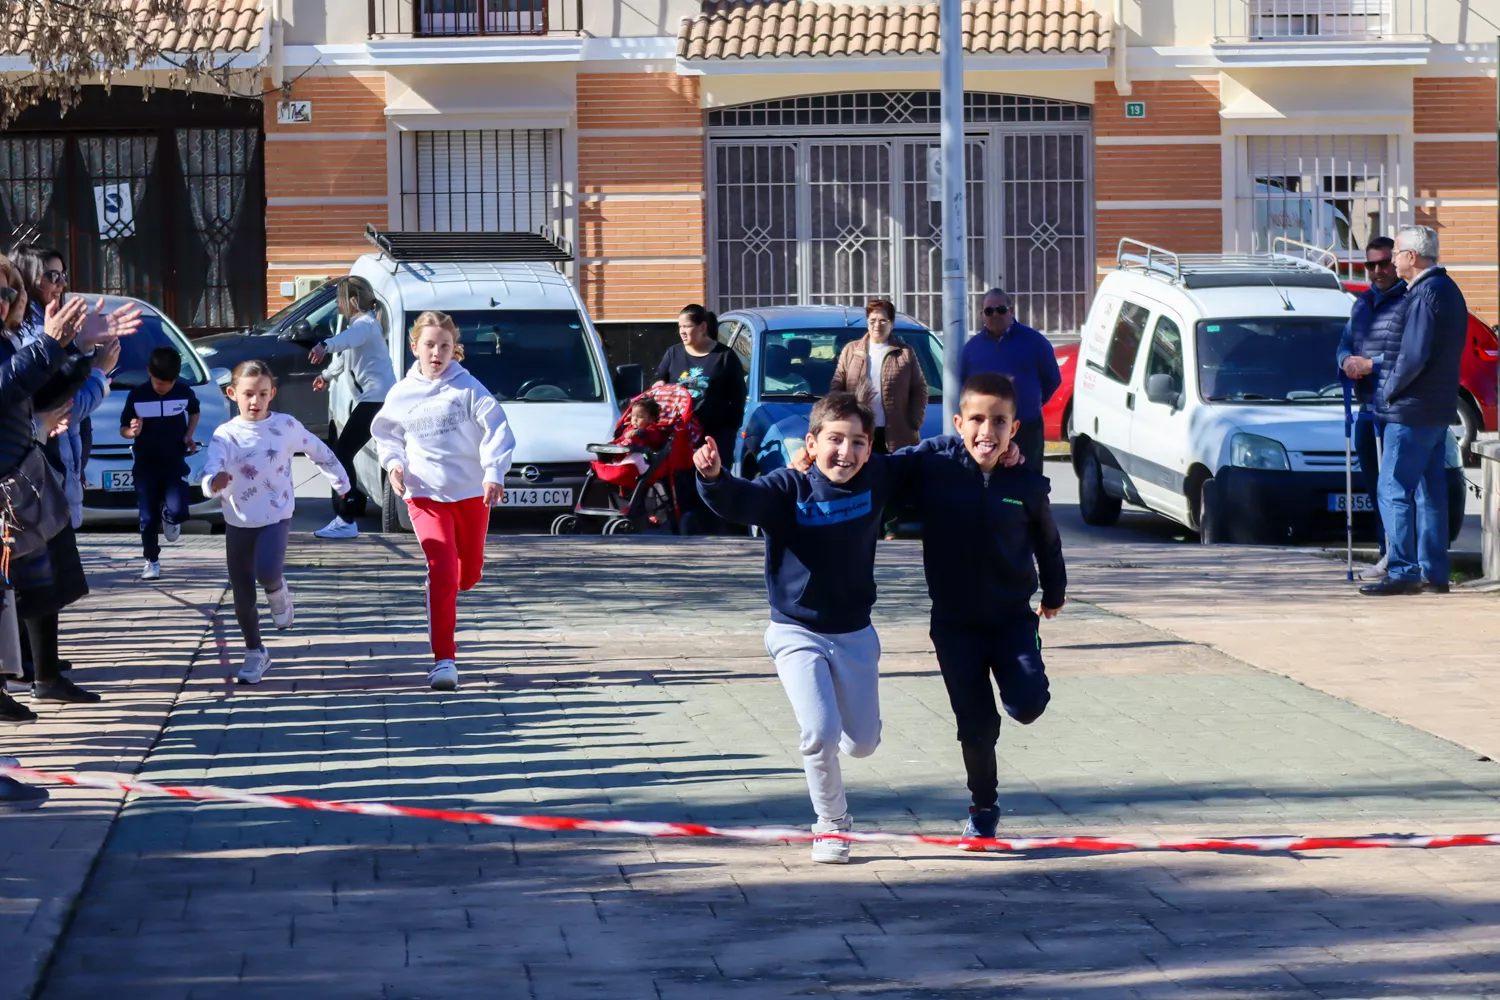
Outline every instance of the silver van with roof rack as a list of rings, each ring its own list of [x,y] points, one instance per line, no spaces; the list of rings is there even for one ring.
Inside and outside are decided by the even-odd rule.
[[[1116,269],[1103,278],[1082,331],[1074,388],[1072,460],[1079,479],[1080,513],[1089,525],[1112,525],[1126,502],[1156,512],[1197,531],[1204,542],[1280,543],[1343,528],[1345,500],[1344,394],[1334,356],[1354,299],[1342,288],[1332,253],[1279,241],[1289,252],[1258,254],[1180,254],[1128,238],[1118,246]],[[1450,456],[1450,524],[1455,535],[1463,523],[1464,486],[1455,443]],[[1374,477],[1354,498],[1357,528],[1373,529]],[[1356,464],[1356,489],[1365,482]]]

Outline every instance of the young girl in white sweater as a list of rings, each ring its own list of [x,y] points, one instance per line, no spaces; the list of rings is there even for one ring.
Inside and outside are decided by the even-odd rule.
[[[515,442],[503,410],[481,382],[458,364],[463,355],[456,323],[442,312],[426,312],[417,318],[410,335],[415,364],[390,392],[371,426],[381,467],[386,471],[393,490],[406,500],[414,529],[427,559],[429,631],[434,663],[428,677],[432,690],[452,691],[458,687],[455,632],[457,595],[474,587],[481,578],[490,509],[503,501],[505,474],[510,466]]]
[[[293,624],[294,608],[291,591],[284,578],[285,553],[294,506],[293,457],[298,451],[307,454],[342,495],[351,488],[347,473],[328,447],[292,416],[269,409],[277,391],[271,369],[265,362],[250,359],[235,367],[227,393],[238,408],[238,416],[217,428],[209,444],[203,474],[203,493],[220,497],[226,525],[226,556],[236,615],[247,651],[236,680],[245,684],[258,684],[272,663],[260,637],[257,583],[264,589],[276,628],[285,629]]]

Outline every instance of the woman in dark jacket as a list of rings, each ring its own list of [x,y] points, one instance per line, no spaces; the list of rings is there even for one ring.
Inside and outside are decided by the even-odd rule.
[[[90,373],[92,363],[72,346],[85,321],[87,306],[82,300],[49,306],[44,318],[44,336],[23,342],[17,334],[27,304],[24,287],[6,260],[7,286],[17,290],[0,341],[0,476],[12,472],[38,443],[37,415],[65,407]],[[58,656],[58,615],[61,610],[89,593],[71,525],[67,526],[50,541],[45,552],[11,562],[10,579],[22,627],[29,642],[35,671],[32,698],[37,701],[96,702],[99,696],[78,687],[61,674]],[[0,704],[0,717],[23,722],[30,711],[7,697]]]

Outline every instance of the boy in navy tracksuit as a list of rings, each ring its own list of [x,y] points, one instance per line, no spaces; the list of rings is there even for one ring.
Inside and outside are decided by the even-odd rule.
[[[160,578],[158,531],[170,541],[175,541],[189,512],[189,487],[185,480],[189,470],[184,457],[196,451],[194,436],[199,419],[200,403],[192,388],[180,379],[182,360],[177,351],[169,347],[157,347],[148,356],[148,380],[130,390],[121,412],[121,436],[134,441],[133,479],[137,495],[145,564],[140,579],[153,580]]]
[[[716,444],[710,438],[695,455],[700,495],[717,516],[733,522],[760,526],[766,534],[765,574],[772,617],[765,641],[801,729],[800,747],[817,821],[811,828],[814,835],[852,830],[838,757],[840,751],[860,758],[872,754],[879,743],[881,728],[878,693],[879,639],[869,617],[875,600],[874,555],[883,510],[905,461],[891,457],[869,462],[875,422],[871,406],[851,393],[834,391],[813,406],[806,444],[816,464],[805,473],[783,468],[750,482],[723,472]],[[846,863],[850,857],[848,841],[815,838],[811,860],[822,863]]]
[[[1025,725],[1040,718],[1050,699],[1038,628],[1038,615],[1052,619],[1065,603],[1066,575],[1059,535],[1050,510],[1047,479],[1029,464],[1007,467],[1002,464],[1017,426],[1015,386],[1007,376],[982,372],[965,381],[954,423],[959,436],[928,439],[909,451],[919,463],[904,476],[908,486],[903,498],[916,506],[922,517],[924,570],[932,603],[931,636],[954,714],[973,803],[963,837],[995,837],[999,817],[996,749],[1001,723],[990,678],[995,676],[1005,713]],[[1040,566],[1041,611],[1033,611],[1029,601],[1038,588]]]

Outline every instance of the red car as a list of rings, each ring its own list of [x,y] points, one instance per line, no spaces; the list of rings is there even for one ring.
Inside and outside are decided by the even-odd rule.
[[[1463,355],[1457,411],[1462,430],[1460,438],[1461,452],[1467,462],[1472,462],[1471,446],[1481,430],[1496,431],[1497,427],[1497,367],[1500,363],[1500,340],[1494,330],[1471,312],[1469,316],[1466,348]],[[1370,287],[1365,282],[1345,282],[1346,289],[1357,295]]]
[[[1071,437],[1072,401],[1079,344],[1075,342],[1054,347],[1062,380],[1060,386],[1044,407],[1043,416],[1046,441],[1069,441]]]

